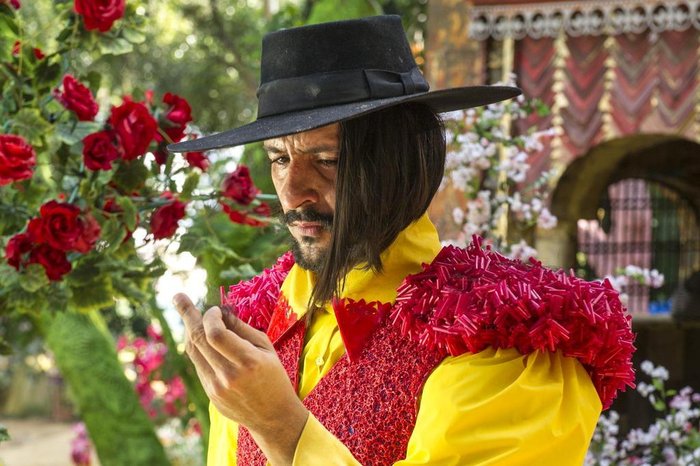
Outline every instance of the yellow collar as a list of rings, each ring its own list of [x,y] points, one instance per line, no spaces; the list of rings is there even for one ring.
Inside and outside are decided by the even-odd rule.
[[[363,298],[366,302],[378,301],[384,303],[393,303],[397,294],[396,290],[406,276],[422,271],[422,264],[431,262],[440,250],[441,246],[437,232],[428,215],[424,214],[421,218],[411,224],[399,234],[395,240],[381,255],[383,270],[379,273],[358,266],[348,273],[339,297],[358,301]],[[306,314],[309,298],[315,282],[315,274],[294,264],[281,287],[281,292],[299,320]],[[332,312],[331,304],[327,303],[325,307],[328,312]]]

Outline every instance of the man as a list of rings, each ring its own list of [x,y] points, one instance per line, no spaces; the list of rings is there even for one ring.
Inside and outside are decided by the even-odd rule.
[[[271,174],[293,242],[293,251],[253,280],[232,286],[222,304],[201,314],[183,293],[174,298],[188,331],[187,351],[211,400],[210,465],[358,465],[516,465],[580,465],[602,406],[607,408],[618,390],[633,383],[631,367],[632,337],[628,321],[614,291],[606,284],[589,284],[535,264],[523,265],[481,248],[478,237],[467,250],[440,246],[437,234],[425,212],[441,181],[446,150],[439,112],[482,105],[515,96],[519,90],[506,87],[467,87],[431,92],[413,60],[398,17],[375,17],[273,32],[264,38],[258,120],[237,129],[171,146],[172,151],[205,150],[263,140],[271,166]]]

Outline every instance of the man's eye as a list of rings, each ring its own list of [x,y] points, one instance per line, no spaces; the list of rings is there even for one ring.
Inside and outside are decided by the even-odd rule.
[[[278,156],[273,158],[269,159],[269,163],[272,165],[283,165],[287,163],[289,159],[288,157],[284,156]]]
[[[322,165],[329,167],[333,167],[337,166],[338,162],[338,160],[336,159],[320,159],[319,162]]]

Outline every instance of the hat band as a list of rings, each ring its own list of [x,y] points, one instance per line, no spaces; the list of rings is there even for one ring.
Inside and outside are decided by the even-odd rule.
[[[429,85],[418,69],[414,68],[406,72],[399,72],[372,69],[331,72],[276,80],[262,84],[256,92],[259,100],[258,118],[290,112],[372,99],[390,98],[429,91]]]

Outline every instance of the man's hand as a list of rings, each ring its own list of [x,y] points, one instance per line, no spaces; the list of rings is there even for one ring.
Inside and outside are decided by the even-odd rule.
[[[297,396],[281,363],[270,341],[265,334],[251,327],[233,316],[223,314],[219,307],[211,307],[203,316],[185,294],[180,293],[174,296],[173,301],[185,324],[187,337],[186,351],[195,366],[199,378],[208,396],[220,413],[248,429],[271,463],[276,466],[292,463],[295,450],[308,416],[308,412]]]

